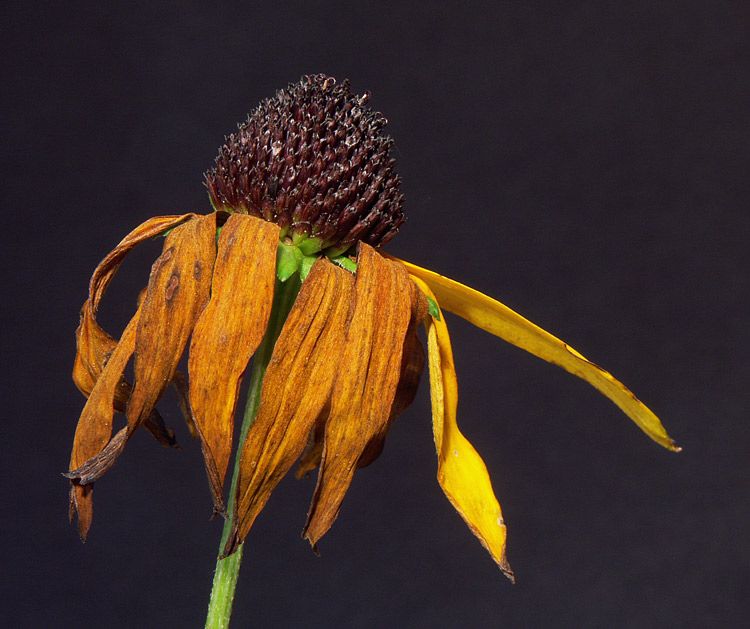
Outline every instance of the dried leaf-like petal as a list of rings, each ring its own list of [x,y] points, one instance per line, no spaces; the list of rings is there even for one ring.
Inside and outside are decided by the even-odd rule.
[[[235,527],[224,553],[230,555],[246,536],[255,519],[265,505],[272,491],[302,452],[313,424],[328,404],[349,320],[354,294],[354,278],[350,273],[335,266],[323,258],[316,262],[304,283],[277,341],[263,381],[260,406],[242,449],[236,497]]]
[[[82,309],[80,325],[76,332],[77,351],[73,374],[74,382],[87,397],[93,388],[117,342],[96,323],[96,316],[101,299],[114,275],[127,254],[138,244],[178,225],[194,215],[182,215],[158,217],[150,219],[139,226],[124,238],[99,264],[93,274],[89,284],[89,296]],[[124,406],[128,395],[120,392],[117,396]]]
[[[266,330],[273,298],[279,226],[248,215],[232,214],[221,230],[211,289],[211,298],[195,324],[189,352],[190,403],[201,440],[210,485],[216,510],[224,513],[222,490],[232,448],[233,419],[243,375]]]
[[[101,453],[111,438],[114,409],[114,398],[124,370],[135,348],[136,331],[140,313],[140,309],[127,326],[120,341],[115,348],[94,387],[80,417],[76,431],[69,469],[75,473],[85,462]],[[75,479],[71,487],[71,517],[73,508],[78,511],[78,527],[81,538],[85,539],[91,523],[92,511],[92,488],[80,483],[80,479]]]
[[[336,518],[342,501],[361,456],[370,441],[381,433],[389,418],[400,376],[404,341],[411,316],[409,278],[404,266],[387,261],[368,245],[360,242],[355,290],[355,304],[352,318],[341,353],[340,367],[331,397],[331,410],[326,426],[324,447],[317,485],[303,535],[314,547]]]
[[[589,383],[611,400],[651,438],[662,446],[674,451],[680,450],[669,436],[657,416],[648,408],[626,387],[609,373],[586,358],[562,341],[524,318],[503,304],[473,289],[433,272],[403,261],[413,276],[420,278],[434,293],[441,307],[460,316],[480,328],[547,361],[559,366]]]
[[[417,393],[425,363],[425,352],[417,334],[418,327],[426,317],[428,309],[428,300],[414,282],[409,283],[411,299],[411,317],[405,339],[401,365],[401,374],[388,421],[371,440],[360,457],[358,464],[360,468],[369,465],[379,457],[384,447],[386,437],[397,417],[411,405]]]
[[[438,481],[446,496],[499,566],[510,579],[515,580],[505,556],[506,530],[500,507],[494,493],[486,466],[477,452],[461,433],[456,422],[456,412],[458,399],[456,374],[447,327],[442,316],[440,320],[430,317],[427,321],[429,366],[434,435],[438,459]],[[427,285],[416,279],[417,283],[429,297],[435,298]]]
[[[199,314],[208,300],[211,284],[212,270],[216,255],[216,214],[211,214],[193,219],[173,229],[166,238],[163,253],[153,265],[137,331],[134,366],[135,378],[134,388],[127,405],[128,437],[145,421],[172,378]]]

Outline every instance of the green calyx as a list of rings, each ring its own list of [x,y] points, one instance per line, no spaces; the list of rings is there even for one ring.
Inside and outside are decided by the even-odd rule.
[[[305,280],[316,260],[326,254],[320,251],[319,242],[310,242],[318,239],[310,238],[298,243],[280,241],[277,252],[277,277],[281,282],[285,282],[295,274],[299,273],[301,281]],[[329,257],[331,262],[352,273],[356,273],[357,263],[345,255],[339,255],[334,257]]]

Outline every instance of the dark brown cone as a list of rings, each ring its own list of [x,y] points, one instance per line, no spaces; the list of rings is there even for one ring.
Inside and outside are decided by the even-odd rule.
[[[365,106],[369,94],[358,96],[350,92],[348,80],[338,85],[333,78],[322,75],[306,76],[298,83],[292,84],[261,104],[226,142],[220,151],[215,168],[206,173],[206,184],[214,208],[254,215],[276,223],[297,242],[308,237],[319,239],[319,248],[330,254],[343,253],[360,240],[373,246],[380,246],[394,236],[405,219],[402,211],[403,197],[400,192],[400,179],[394,172],[394,162],[390,154],[393,140],[381,131],[387,122],[382,115]]]

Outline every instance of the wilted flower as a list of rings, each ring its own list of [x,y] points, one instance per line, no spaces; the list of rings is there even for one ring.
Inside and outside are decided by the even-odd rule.
[[[255,419],[241,445],[231,531],[223,553],[229,555],[240,545],[279,481],[299,458],[299,475],[319,467],[317,484],[303,534],[314,546],[333,523],[356,469],[372,462],[381,452],[389,427],[414,398],[426,357],[417,332],[421,323],[426,327],[434,435],[438,458],[438,480],[448,498],[505,573],[513,576],[505,559],[506,528],[484,463],[456,426],[457,386],[450,342],[441,308],[586,380],[612,400],[653,439],[671,450],[677,450],[656,416],[611,375],[556,338],[498,302],[452,280],[380,252],[404,221],[399,181],[390,152],[392,140],[382,132],[385,119],[364,105],[368,97],[352,95],[348,87],[322,75],[307,77],[264,102],[226,143],[205,180],[215,212],[152,218],[134,230],[100,263],[93,275],[77,333],[76,383],[88,398],[76,432],[70,467],[71,515],[77,510],[79,531],[84,539],[91,523],[92,485],[114,462],[133,433],[144,424],[164,445],[174,445],[173,433],[165,427],[154,407],[171,381],[188,396],[187,412],[201,440],[215,510],[225,515],[224,484],[232,449],[233,422],[244,372],[265,335],[272,348]],[[145,295],[118,342],[100,328],[95,320],[101,297],[126,254],[141,241],[166,233],[163,253],[153,265]],[[279,334],[267,330],[269,319],[286,298],[288,315]],[[175,369],[189,342],[189,387]],[[126,414],[128,424],[112,437],[114,410]],[[134,385],[128,384],[122,372],[134,356]]]

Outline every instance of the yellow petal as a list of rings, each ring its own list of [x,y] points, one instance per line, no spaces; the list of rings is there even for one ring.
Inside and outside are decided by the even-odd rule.
[[[267,326],[273,298],[279,229],[277,225],[248,215],[232,214],[221,230],[211,286],[211,298],[196,322],[189,351],[189,398],[197,429],[201,437],[206,467],[216,509],[224,512],[222,490],[232,448],[233,419],[243,375],[250,359],[261,342]]]
[[[505,557],[506,529],[499,504],[494,494],[488,472],[481,457],[461,433],[456,422],[456,412],[458,399],[456,375],[449,335],[443,317],[439,320],[428,317],[425,323],[427,329],[429,366],[434,435],[438,459],[438,480],[447,497],[502,570],[513,581],[513,574]],[[414,278],[418,286],[429,296],[436,299],[429,286],[418,278]]]
[[[503,304],[477,291],[443,276],[404,261],[412,276],[422,279],[434,293],[437,302],[443,308],[467,320],[478,327],[549,362],[557,365],[586,381],[610,399],[624,412],[652,439],[670,450],[679,451],[655,414],[640,401],[633,393],[606,371],[554,336],[524,318]]]

